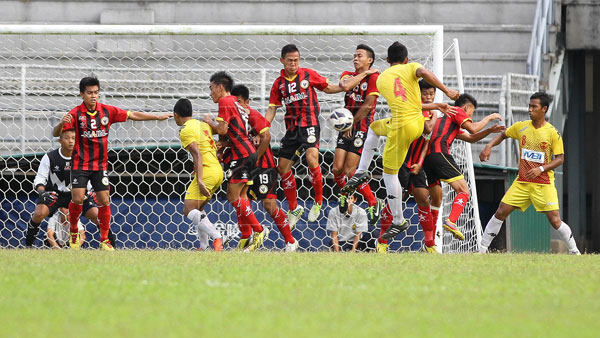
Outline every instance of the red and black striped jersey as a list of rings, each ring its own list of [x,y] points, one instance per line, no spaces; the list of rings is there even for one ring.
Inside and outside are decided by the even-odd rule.
[[[129,112],[125,110],[112,106],[102,104],[98,102],[95,111],[90,112],[84,103],[72,109],[69,113],[72,119],[70,123],[65,124],[62,130],[75,129],[75,143],[72,157],[73,161],[72,170],[98,171],[103,170],[107,170],[107,162],[108,138],[110,126],[114,123],[123,122],[127,120]]]
[[[294,130],[298,127],[304,127],[319,126],[318,116],[320,111],[317,94],[314,89],[324,90],[328,85],[328,80],[311,69],[303,68],[299,68],[297,74],[292,78],[285,77],[285,73],[282,69],[280,76],[275,81],[271,89],[269,104],[271,106],[278,106],[285,105],[286,111],[284,119],[287,131]]]
[[[269,129],[271,125],[268,120],[264,117],[257,111],[249,107],[248,107],[250,112],[249,115],[249,123],[251,127],[250,136],[253,137],[262,133]],[[277,166],[277,164],[274,158],[272,150],[270,145],[268,145],[264,153],[258,161],[258,167],[263,168],[273,168]]]
[[[375,73],[367,76],[356,86],[351,90],[345,93],[344,101],[345,103],[345,108],[351,111],[354,117],[361,107],[368,95],[374,95],[377,97],[380,95],[376,84],[379,73]],[[369,110],[366,117],[358,123],[353,126],[353,132],[358,131],[367,132],[369,125],[373,122],[375,113],[376,101],[370,112]],[[354,76],[358,75],[356,72],[344,71],[340,77],[340,79],[349,76]]]
[[[437,119],[436,124],[432,132],[428,154],[431,153],[440,153],[449,154],[452,143],[457,135],[461,132],[460,130],[463,124],[468,121],[473,121],[460,107],[456,107],[458,112],[450,118],[445,114]]]
[[[410,168],[414,164],[418,163],[422,151],[426,144],[426,140],[422,135],[420,137],[413,141],[410,146],[407,154],[405,164]],[[424,117],[426,121],[430,120],[433,113],[430,111],[422,111]]]
[[[248,135],[248,131],[250,130],[248,120],[248,112],[237,102],[237,98],[233,95],[229,95],[218,100],[219,112],[216,121],[225,121],[228,125],[227,136],[231,145],[231,159],[236,160],[248,157],[256,152],[256,150],[251,141]]]

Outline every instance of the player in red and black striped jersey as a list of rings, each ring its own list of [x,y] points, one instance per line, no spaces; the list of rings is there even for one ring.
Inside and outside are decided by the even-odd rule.
[[[236,96],[231,95],[234,82],[231,76],[224,72],[217,72],[210,77],[210,95],[214,103],[218,103],[219,111],[216,121],[209,116],[204,119],[220,136],[227,136],[229,144],[229,167],[224,176],[228,180],[227,189],[227,199],[235,208],[241,233],[241,238],[238,244],[239,249],[255,249],[261,246],[264,239],[268,234],[268,229],[260,225],[252,210],[248,199],[242,197],[242,191],[246,185],[251,180],[250,173],[256,166],[257,160],[257,152],[249,136],[250,129],[248,111],[237,102]],[[252,230],[254,234],[251,239]]]
[[[70,246],[75,249],[79,249],[79,244],[77,226],[85,197],[87,183],[89,180],[96,194],[98,204],[98,216],[100,231],[101,250],[114,250],[108,238],[110,215],[109,182],[107,173],[108,145],[108,137],[110,126],[114,123],[123,122],[128,119],[137,121],[152,120],[165,120],[173,116],[172,114],[155,115],[138,112],[132,112],[98,102],[100,83],[96,77],[85,77],[80,81],[79,88],[83,103],[73,109],[62,118],[60,123],[54,127],[53,135],[58,136],[62,130],[74,129],[76,136],[73,154],[73,163],[71,175],[72,194],[72,200],[69,206],[69,219],[71,226],[71,233]]]
[[[334,180],[340,189],[344,187],[347,181],[356,172],[369,126],[374,119],[375,109],[379,93],[377,89],[376,82],[379,74],[379,70],[371,68],[375,58],[374,51],[367,45],[359,44],[353,56],[354,72],[346,71],[341,74],[339,85],[346,92],[344,97],[345,107],[352,112],[354,119],[353,127],[349,131],[339,133],[334,158],[333,168]],[[370,224],[373,225],[378,221],[383,203],[375,198],[368,181],[359,186],[357,190],[364,196],[369,206],[366,210]],[[346,196],[340,195],[340,205],[346,202]]]
[[[249,89],[243,85],[235,85],[232,91],[232,95],[236,96],[239,104],[249,111],[250,136],[257,148],[257,168],[253,173],[251,178],[253,183],[249,188],[251,196],[256,200],[260,200],[264,208],[271,217],[282,234],[286,243],[285,250],[291,252],[295,251],[298,247],[298,242],[293,238],[287,216],[283,210],[277,206],[277,194],[278,176],[276,167],[277,165],[270,144],[271,136],[269,131],[271,124],[260,113],[249,106]]]
[[[335,93],[343,91],[338,85],[328,84],[328,80],[313,70],[299,67],[300,59],[300,54],[297,47],[291,43],[282,48],[280,61],[283,65],[280,76],[275,80],[270,93],[269,107],[266,113],[266,117],[269,122],[273,121],[278,107],[285,105],[286,109],[285,119],[286,133],[282,139],[279,154],[278,172],[281,176],[284,192],[289,205],[288,219],[293,226],[302,215],[304,209],[298,205],[297,201],[295,177],[291,169],[293,162],[292,158],[300,148],[306,149],[306,158],[309,169],[309,178],[314,188],[315,202],[309,213],[308,219],[311,223],[318,218],[323,200],[323,186],[322,175],[319,163],[319,149],[320,128],[318,116],[320,109],[315,88],[327,93]]]
[[[428,151],[423,164],[427,177],[430,189],[432,210],[434,225],[437,220],[439,208],[442,202],[442,191],[440,180],[450,184],[457,194],[454,200],[449,217],[444,223],[444,229],[450,231],[456,239],[464,240],[464,236],[455,224],[469,199],[469,189],[462,173],[459,169],[450,152],[451,145],[455,138],[472,143],[481,140],[490,134],[503,131],[505,126],[495,125],[485,130],[481,131],[488,123],[494,120],[501,120],[501,116],[496,113],[487,116],[482,120],[474,124],[471,118],[477,106],[477,101],[470,94],[462,94],[455,102],[456,114],[452,115],[439,117],[433,130]],[[460,128],[465,129],[468,133],[462,132]]]

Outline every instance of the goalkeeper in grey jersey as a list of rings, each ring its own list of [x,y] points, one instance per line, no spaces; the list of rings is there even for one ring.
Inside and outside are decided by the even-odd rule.
[[[55,214],[59,208],[67,208],[71,199],[70,179],[71,167],[71,157],[75,141],[75,134],[73,130],[66,130],[61,133],[59,140],[61,147],[51,151],[44,155],[42,159],[34,181],[34,187],[39,196],[35,210],[28,224],[25,243],[27,247],[31,247],[39,231],[41,222],[47,217]],[[88,198],[84,201],[82,214],[98,226],[98,221],[97,216],[98,210],[93,201],[93,193],[90,192]],[[109,236],[111,243],[114,248],[115,236],[110,231]]]

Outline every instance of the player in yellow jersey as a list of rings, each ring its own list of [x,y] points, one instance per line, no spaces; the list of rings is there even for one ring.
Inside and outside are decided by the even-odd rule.
[[[433,73],[416,62],[408,62],[408,52],[405,46],[399,42],[394,42],[388,49],[387,61],[391,66],[380,74],[377,80],[377,87],[381,95],[386,99],[392,115],[390,118],[382,119],[374,122],[370,125],[358,168],[355,174],[348,182],[340,194],[349,196],[359,185],[369,180],[371,175],[368,170],[381,136],[387,136],[383,156],[383,177],[386,189],[388,203],[393,216],[392,227],[406,230],[406,221],[403,216],[402,209],[402,188],[398,177],[398,173],[403,164],[411,143],[423,133],[424,125],[421,102],[421,94],[418,81],[422,77],[430,84],[444,92],[451,100],[456,100],[459,96],[458,91],[447,88]]]
[[[545,121],[545,114],[552,100],[547,93],[537,92],[530,97],[529,110],[530,120],[517,122],[489,142],[481,153],[480,158],[481,162],[489,160],[492,147],[498,145],[506,138],[516,139],[519,143],[520,149],[519,172],[517,177],[503,198],[499,207],[486,226],[479,252],[486,253],[490,244],[499,231],[505,219],[517,208],[524,212],[532,203],[537,211],[545,213],[552,226],[555,228],[567,245],[571,254],[580,254],[570,228],[560,217],[557,191],[555,187],[553,170],[562,164],[564,160],[564,152],[562,139],[555,127]]]
[[[212,128],[206,123],[192,118],[192,103],[187,99],[179,99],[174,107],[174,115],[176,124],[181,127],[179,135],[183,147],[190,153],[194,163],[194,178],[187,190],[184,203],[184,215],[196,225],[200,242],[200,249],[205,250],[208,246],[208,237],[213,238],[213,246],[215,251],[221,251],[223,247],[222,236],[210,221],[203,208],[221,184],[223,180],[223,172],[216,155],[216,144],[212,136]]]

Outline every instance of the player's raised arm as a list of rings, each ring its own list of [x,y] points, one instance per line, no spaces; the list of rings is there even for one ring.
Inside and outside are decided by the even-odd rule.
[[[503,140],[507,138],[506,132],[504,131],[500,133],[487,144],[482,151],[479,156],[480,160],[484,162],[488,161],[491,153],[491,149],[495,146],[500,144]]]
[[[53,128],[53,133],[52,133],[54,137],[59,137],[63,128],[67,123],[71,123],[72,119],[72,115],[70,113],[66,113],[62,118],[60,122]]]
[[[218,118],[218,120],[213,120],[212,116],[206,115],[203,119],[203,121],[210,125],[214,132],[216,132],[218,135],[223,136],[227,135],[228,127],[228,123],[223,119],[222,118]]]
[[[446,94],[446,96],[453,100],[457,100],[459,96],[459,92],[456,90],[447,88],[437,77],[434,73],[427,69],[421,67],[416,70],[416,76],[424,79],[430,84],[434,86],[439,89]]]
[[[165,120],[170,118],[174,116],[172,113],[163,114],[159,115],[150,114],[141,112],[136,112],[130,111],[128,117],[128,119],[136,121],[158,120]]]
[[[470,143],[474,143],[488,136],[489,134],[494,133],[504,132],[506,129],[506,127],[501,125],[495,125],[491,127],[479,132],[471,134],[472,133],[465,133],[459,134],[455,137],[457,138]]]
[[[496,120],[501,121],[502,121],[501,115],[498,113],[493,113],[483,118],[481,121],[477,122],[466,122],[462,127],[467,130],[471,133],[474,134],[480,132],[488,123]]]
[[[354,76],[350,75],[343,76],[340,80],[339,83],[339,87],[343,89],[342,90],[346,92],[351,90],[357,86],[363,79],[369,75],[381,72],[379,70],[374,68],[371,68],[359,74]]]

